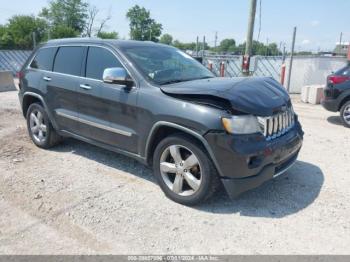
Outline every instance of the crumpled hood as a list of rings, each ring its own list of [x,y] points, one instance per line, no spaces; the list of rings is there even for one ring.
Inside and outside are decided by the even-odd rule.
[[[172,94],[177,96],[185,95],[208,96],[219,97],[219,98],[228,100],[234,109],[242,112],[260,116],[270,116],[285,107],[290,105],[290,98],[284,87],[280,85],[277,81],[271,78],[265,77],[261,78],[252,77],[248,78],[216,78],[179,83],[160,87],[163,92],[170,95]]]

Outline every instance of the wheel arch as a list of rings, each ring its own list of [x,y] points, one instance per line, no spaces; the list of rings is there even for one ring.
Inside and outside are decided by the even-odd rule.
[[[44,108],[49,117],[50,121],[55,129],[57,130],[57,125],[49,110],[45,101],[43,97],[40,95],[36,93],[30,92],[26,92],[23,94],[22,111],[24,116],[26,119],[27,112],[31,104],[36,103],[40,103]]]
[[[340,101],[338,111],[340,111],[342,109],[343,105],[349,101],[350,101],[350,93],[348,93],[343,99],[342,97],[341,103]]]
[[[27,112],[31,104],[36,103],[40,103],[43,107],[43,102],[42,98],[38,95],[34,94],[24,94],[23,98],[22,109],[22,111],[25,118],[27,114]]]
[[[199,133],[193,130],[183,126],[174,123],[161,121],[156,123],[152,128],[148,137],[146,144],[145,153],[145,157],[146,161],[150,166],[152,165],[153,155],[155,149],[158,143],[165,138],[173,134],[180,133],[195,139],[199,143],[202,145],[209,154],[217,170],[220,175],[222,174],[217,162],[214,154],[205,138]]]

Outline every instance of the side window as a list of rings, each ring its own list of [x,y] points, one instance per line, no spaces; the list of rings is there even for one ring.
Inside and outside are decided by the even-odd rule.
[[[35,57],[30,65],[31,68],[49,71],[52,71],[54,57],[56,53],[57,49],[58,48],[41,48],[43,49],[39,49]]]
[[[119,67],[123,67],[121,63],[119,61],[111,52],[106,49],[98,47],[90,47],[89,49],[86,66],[86,77],[89,78],[93,79],[102,80],[103,76],[103,73],[106,68]]]
[[[84,55],[84,48],[82,47],[60,47],[57,53],[54,64],[54,72],[62,73],[76,76],[80,76],[81,74],[81,68]]]

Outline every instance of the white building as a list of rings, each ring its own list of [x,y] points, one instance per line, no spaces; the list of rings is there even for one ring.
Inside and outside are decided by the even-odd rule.
[[[338,42],[337,41],[336,46],[334,50],[334,54],[335,53],[338,55],[347,55],[348,53],[350,43],[348,42]]]

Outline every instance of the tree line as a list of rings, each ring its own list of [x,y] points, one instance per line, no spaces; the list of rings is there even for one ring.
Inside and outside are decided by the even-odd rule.
[[[82,0],[54,0],[41,10],[37,16],[31,15],[15,15],[9,19],[6,24],[0,26],[0,48],[5,49],[33,49],[33,32],[35,35],[35,39],[38,43],[46,41],[49,39],[54,39],[80,36],[85,37],[118,38],[118,33],[113,31],[109,32],[105,31],[106,24],[111,18],[110,14],[102,16],[97,8]]]
[[[101,14],[100,10],[96,7],[83,0],[51,0],[48,5],[41,10],[37,16],[31,15],[15,15],[8,19],[7,23],[0,26],[0,49],[26,49],[28,50],[33,48],[33,32],[35,36],[36,43],[44,42],[50,39],[55,39],[73,37],[98,37],[104,39],[119,39],[119,34],[115,31],[107,31],[107,25],[112,17],[110,12],[107,14]],[[151,17],[150,11],[136,4],[127,11],[126,16],[129,22],[130,36],[131,40],[150,41],[159,42],[164,44],[171,45],[183,50],[190,50],[194,51],[198,48],[202,50],[203,42],[197,47],[197,42],[184,43],[174,39],[171,35],[166,33],[162,35],[163,29],[163,25]],[[223,39],[217,47],[210,47],[207,42],[203,45],[205,50],[222,53],[239,54],[243,54],[245,47],[245,43],[239,44],[233,39]],[[277,44],[273,43],[266,45],[258,41],[254,41],[253,46],[253,55],[281,55],[281,51],[278,48]]]
[[[204,43],[204,50],[205,50],[217,53],[226,54],[233,54],[240,55],[244,54],[245,50],[246,43],[236,44],[236,41],[233,39],[223,39],[217,47],[209,47],[208,43]],[[264,43],[257,41],[253,41],[253,45],[252,54],[255,55],[262,55],[267,56],[278,55],[282,55],[281,51],[278,47],[276,43],[273,43],[266,45]],[[203,49],[203,43],[199,43],[199,48],[196,42],[187,43],[183,43],[177,40],[173,41],[173,37],[169,34],[165,34],[160,37],[160,42],[164,44],[171,45],[183,50],[189,50],[194,51],[198,49],[201,50]]]

